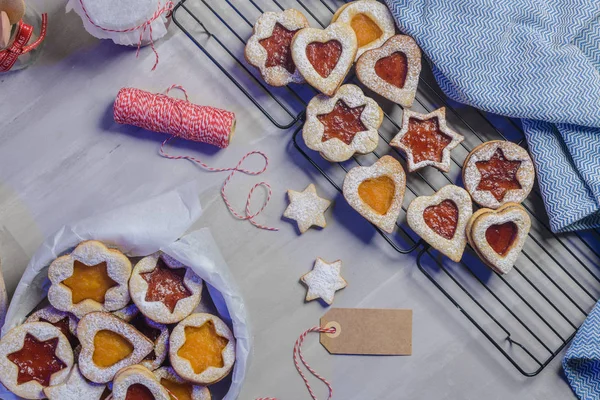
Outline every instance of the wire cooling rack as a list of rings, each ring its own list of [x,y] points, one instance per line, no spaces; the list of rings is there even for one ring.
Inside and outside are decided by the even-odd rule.
[[[566,346],[600,295],[600,234],[598,230],[557,235],[550,231],[539,190],[537,186],[523,205],[530,215],[532,226],[526,245],[513,270],[505,276],[493,272],[482,263],[469,246],[460,263],[455,263],[442,256],[414,234],[405,224],[405,206],[394,235],[389,235],[374,227],[395,250],[401,253],[415,252],[418,268],[439,290],[516,369],[526,376],[536,376]],[[317,93],[307,85],[292,85],[281,88],[268,87],[254,68],[244,61],[244,45],[251,34],[253,24],[264,11],[278,11],[288,8],[298,9],[308,17],[312,26],[327,26],[334,12],[345,1],[335,0],[182,0],[173,10],[173,21],[221,71],[274,125],[282,129],[289,129],[303,121],[306,104]],[[446,98],[435,83],[430,71],[424,63],[414,110],[426,113],[445,105],[449,124],[467,139],[452,152],[452,166],[448,174],[429,168],[408,176],[405,205],[419,195],[430,195],[447,184],[461,184],[460,171],[465,158],[474,147],[483,142],[496,139],[510,140],[526,147],[521,127],[516,121],[482,112],[453,102]],[[403,162],[403,156],[388,144],[400,128],[402,109],[365,89],[366,94],[377,99],[385,111],[385,119],[380,131],[380,145],[373,154],[357,156],[347,162],[335,164],[324,161],[318,154],[307,149],[300,139],[301,125],[293,134],[294,146],[340,193],[345,172],[357,165],[370,165],[383,154],[390,154]],[[346,82],[359,84],[353,75]]]

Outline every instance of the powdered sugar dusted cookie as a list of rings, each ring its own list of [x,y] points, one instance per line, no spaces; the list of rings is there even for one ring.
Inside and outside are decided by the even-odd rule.
[[[131,264],[128,258],[116,249],[110,249],[100,242],[91,240],[80,243],[70,254],[59,257],[49,265],[48,276],[52,284],[48,293],[48,300],[58,310],[70,312],[80,318],[87,313],[97,311],[111,311],[119,309],[127,305],[129,301],[128,281],[131,274]]]
[[[124,367],[140,363],[154,348],[154,344],[144,335],[131,325],[108,313],[102,312],[89,313],[81,319],[78,326],[78,337],[82,346],[79,358],[79,367],[82,374],[88,379],[97,383],[105,383],[111,381],[117,372]]]
[[[507,141],[491,141],[482,144],[473,149],[465,161],[463,167],[463,180],[465,187],[472,197],[474,201],[484,207],[495,209],[506,203],[522,203],[529,194],[533,186],[535,175],[533,163],[527,151],[518,145]]]
[[[343,186],[343,193],[348,203],[364,217],[379,228],[387,232],[392,233],[400,212],[406,187],[406,175],[400,163],[391,156],[384,156],[370,167],[356,167],[350,170],[345,178]]]
[[[307,286],[307,290],[306,301],[310,301],[321,298],[328,305],[333,304],[335,292],[346,287],[347,283],[341,276],[341,267],[342,263],[340,259],[329,264],[321,258],[317,258],[312,271],[302,276],[300,280]]]
[[[365,96],[361,89],[355,85],[348,84],[341,87],[333,97],[322,95],[317,95],[309,102],[306,112],[306,122],[303,128],[303,138],[307,146],[311,149],[320,152],[323,157],[332,162],[339,162],[347,160],[356,153],[365,154],[375,150],[379,140],[378,130],[383,120],[383,112],[374,100]]]
[[[79,346],[79,342],[77,338],[77,328],[78,320],[76,317],[69,313],[58,310],[51,306],[48,306],[33,313],[26,319],[25,323],[34,322],[46,322],[60,329],[63,334],[66,337],[74,351],[76,356],[78,355]]]
[[[26,399],[42,399],[46,397],[43,389],[49,386],[57,385],[66,380],[73,365],[73,352],[67,339],[58,328],[48,323],[42,322],[32,322],[18,326],[9,331],[0,341],[0,380],[5,387],[15,394]]]
[[[296,221],[301,234],[305,232],[312,226],[317,226],[322,228],[326,227],[326,222],[324,212],[329,208],[331,201],[318,196],[314,184],[310,184],[303,192],[299,192],[292,190],[287,191],[290,203],[284,212],[283,216],[292,219]]]
[[[231,331],[221,319],[214,315],[197,313],[191,315],[179,323],[171,333],[169,355],[172,367],[183,379],[202,385],[208,385],[216,383],[229,374],[235,361],[235,340]]]
[[[71,370],[71,372],[67,380],[60,384],[55,386],[51,386],[44,389],[44,393],[49,400],[100,400],[106,388],[106,384],[96,384],[85,379],[81,374],[76,363]]]
[[[447,185],[431,196],[420,196],[414,199],[410,204],[407,211],[407,220],[410,227],[421,237],[433,247],[457,263],[461,260],[467,242],[466,233],[466,226],[472,214],[472,203],[469,194],[462,188],[452,185]]]
[[[248,41],[245,48],[245,57],[248,62],[259,69],[263,78],[270,86],[282,86],[292,83],[303,83],[304,79],[297,70],[291,55],[291,44],[294,34],[301,29],[309,27],[309,22],[302,13],[294,9],[290,9],[280,12],[264,12],[254,25],[253,34]]]
[[[353,64],[357,49],[357,42],[355,33],[349,25],[341,23],[333,23],[324,30],[313,28],[305,28],[296,33],[292,41],[292,58],[298,70],[310,85],[328,96],[333,96],[337,89],[342,83]]]
[[[432,166],[442,171],[449,172],[451,160],[450,152],[464,140],[464,137],[450,129],[447,125],[445,115],[445,106],[431,113],[425,115],[409,110],[404,110],[402,130],[391,140],[390,145],[398,148],[406,154],[407,164],[409,172],[413,172],[427,166]]]
[[[162,367],[155,371],[154,374],[161,384],[177,399],[204,400],[211,400],[211,395],[209,390],[206,386],[195,385],[185,380],[178,375],[172,367]]]
[[[395,35],[386,41],[382,47],[366,51],[358,60],[356,66],[356,73],[358,78],[365,86],[384,97],[404,107],[412,106],[417,89],[421,67],[421,51],[413,39],[405,35]]]
[[[143,400],[147,399],[160,400],[170,400],[172,399],[166,388],[162,386],[150,370],[140,365],[134,365],[122,369],[115,377],[113,385],[112,400],[124,400],[139,399]]]
[[[163,253],[156,253],[139,261],[134,268],[129,284],[131,297],[134,302],[142,313],[154,321],[166,324],[177,323],[192,313],[194,309],[200,302],[202,289],[202,279],[194,273],[192,269],[185,266],[176,260]]]

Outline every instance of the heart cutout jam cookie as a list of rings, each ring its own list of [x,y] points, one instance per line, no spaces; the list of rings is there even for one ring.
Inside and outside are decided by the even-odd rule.
[[[450,129],[447,125],[445,115],[445,106],[431,113],[425,115],[409,110],[404,110],[402,130],[391,140],[390,145],[403,151],[406,155],[408,171],[413,172],[427,166],[432,166],[442,171],[449,172],[451,162],[450,153],[456,146],[464,140],[464,137]]]
[[[131,297],[134,302],[142,313],[154,321],[165,324],[177,323],[189,315],[200,302],[202,289],[202,279],[189,268],[164,253],[156,253],[140,260],[136,265],[132,273],[129,285]]]
[[[15,394],[26,399],[41,399],[46,398],[43,389],[47,387],[60,384],[67,379],[74,362],[73,352],[67,339],[62,333],[60,329],[46,322],[31,322],[12,328],[0,341],[0,380],[5,387]]]
[[[356,35],[350,26],[342,23],[334,23],[323,30],[312,28],[305,28],[296,33],[292,41],[292,58],[299,72],[311,86],[329,96],[333,96],[337,89],[342,83],[353,64],[357,49]]]
[[[105,312],[95,312],[86,315],[80,321],[78,327],[78,337],[82,346],[79,358],[79,367],[83,375],[92,382],[103,383],[111,381],[119,370],[125,367],[142,362],[154,349],[154,343],[134,327],[117,317]]]
[[[231,331],[221,319],[211,314],[198,313],[191,315],[179,323],[172,331],[170,341],[169,357],[173,368],[183,379],[202,385],[208,385],[216,383],[229,374],[235,361],[235,340]]]
[[[459,262],[462,257],[467,241],[465,230],[468,222],[472,215],[472,204],[470,196],[464,189],[454,185],[447,185],[431,196],[420,196],[414,199],[410,204],[407,211],[407,220],[409,225],[416,233],[433,247],[454,261]]]
[[[367,51],[358,60],[356,66],[356,74],[361,83],[378,94],[404,107],[410,107],[414,100],[418,84],[421,67],[421,51],[413,39],[405,35],[395,35],[385,42],[382,47]]]
[[[116,374],[113,384],[112,400],[171,400],[171,396],[166,388],[160,384],[160,383],[150,370],[140,365],[133,365],[123,369]]]
[[[465,187],[472,197],[474,201],[484,207],[495,209],[507,203],[520,203],[524,201],[532,189],[535,176],[533,163],[527,151],[518,145],[507,141],[491,141],[482,144],[473,149],[464,162],[463,171],[463,180]]]
[[[391,156],[384,156],[375,163],[368,167],[355,167],[348,172],[344,180],[343,189],[344,196],[351,206],[370,222],[386,232],[392,233],[400,212],[406,186],[406,175],[400,163]]]
[[[523,247],[528,235],[531,225],[530,217],[522,206],[516,203],[508,203],[496,210],[483,208],[474,213],[467,226],[467,236],[470,244],[486,264],[500,274],[506,274],[511,270]]]
[[[297,70],[291,55],[291,43],[294,36],[299,30],[309,27],[309,22],[303,14],[293,8],[280,12],[266,12],[260,16],[254,26],[252,35],[245,46],[245,59],[252,65],[258,68],[263,78],[270,86],[284,86],[290,83],[303,83],[304,79]]]
[[[395,34],[395,22],[389,10],[384,4],[370,0],[359,0],[347,4],[340,8],[333,17],[332,22],[340,22],[351,26],[356,35],[357,39],[358,49],[356,57],[357,59],[365,52],[369,50],[381,47],[385,42]]]
[[[375,150],[379,140],[378,130],[383,120],[383,112],[374,100],[365,96],[361,89],[355,85],[348,84],[341,87],[332,98],[321,94],[316,96],[308,103],[306,114],[306,122],[303,128],[303,138],[307,146],[312,150],[319,151],[324,158],[333,162],[339,162],[347,160],[356,153],[365,154]]]
[[[211,400],[211,395],[209,390],[206,386],[195,385],[185,380],[178,375],[172,367],[162,367],[153,372],[155,376],[159,381],[172,395],[172,400]]]
[[[58,310],[70,312],[80,318],[89,312],[102,311],[113,311],[125,307],[130,300],[128,284],[131,273],[131,264],[128,258],[118,250],[109,248],[100,242],[91,240],[80,243],[70,254],[59,257],[49,265],[48,276],[52,284],[48,293],[48,300]]]

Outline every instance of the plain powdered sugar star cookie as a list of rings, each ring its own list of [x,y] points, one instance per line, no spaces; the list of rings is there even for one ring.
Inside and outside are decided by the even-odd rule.
[[[326,221],[323,213],[328,209],[331,204],[329,200],[319,197],[316,191],[314,184],[309,184],[304,191],[300,192],[292,190],[287,191],[290,203],[284,212],[283,216],[296,221],[301,234],[306,232],[312,226],[317,226],[322,228],[326,228]]]
[[[318,257],[312,271],[301,277],[301,281],[306,285],[308,289],[306,297],[306,301],[311,301],[319,298],[329,305],[333,304],[335,292],[346,287],[347,283],[341,276],[341,268],[342,262],[339,260],[329,263]]]

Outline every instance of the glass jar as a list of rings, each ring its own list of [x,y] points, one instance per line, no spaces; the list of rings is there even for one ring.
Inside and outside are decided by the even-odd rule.
[[[26,10],[25,14],[19,23],[12,26],[11,37],[7,49],[0,49],[0,72],[16,71],[26,68],[35,62],[39,57],[42,50],[46,32],[47,18],[46,14],[41,15],[35,8],[28,4]]]

